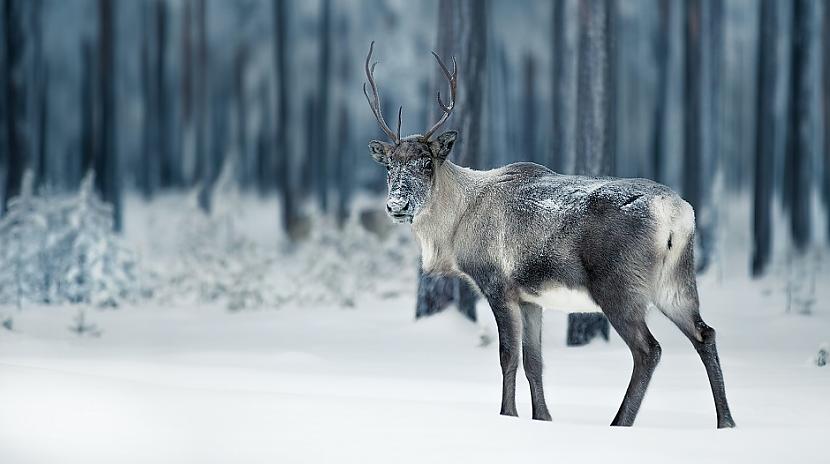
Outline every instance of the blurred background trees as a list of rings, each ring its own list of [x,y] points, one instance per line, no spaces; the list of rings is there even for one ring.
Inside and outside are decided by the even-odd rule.
[[[331,1],[261,0],[0,0],[0,206],[19,195],[25,171],[32,171],[38,193],[60,195],[76,191],[89,170],[95,172],[95,189],[112,212],[114,229],[121,228],[125,196],[137,194],[148,200],[173,191],[195,192],[202,210],[210,215],[214,197],[226,188],[279,199],[280,232],[291,241],[300,241],[316,227],[342,228],[352,217],[373,225],[372,211],[354,200],[384,192],[384,172],[366,156],[366,141],[381,136],[360,92],[362,61],[370,40],[377,40],[378,72],[386,115],[404,105],[403,133],[421,132],[436,115],[435,90],[445,86],[428,51],[457,58],[460,70],[459,109],[448,123],[461,134],[453,156],[458,164],[484,169],[523,159],[543,163],[561,173],[650,177],[679,190],[697,209],[698,270],[707,271],[721,259],[719,220],[727,197],[753,211],[748,233],[754,250],[746,271],[759,278],[768,274],[777,248],[796,260],[830,237],[830,6],[819,0],[689,0],[595,0],[513,1],[431,0],[413,4],[398,0]],[[475,318],[475,294],[460,281],[421,277],[416,314],[431,314],[454,302],[469,318]],[[574,340],[590,338],[589,333],[574,329]]]

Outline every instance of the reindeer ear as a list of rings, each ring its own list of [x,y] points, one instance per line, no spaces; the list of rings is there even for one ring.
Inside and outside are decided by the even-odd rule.
[[[430,148],[434,156],[443,162],[447,158],[451,151],[455,142],[457,135],[457,131],[448,131],[443,133],[430,143]]]
[[[392,146],[391,144],[382,142],[377,140],[372,140],[369,144],[369,148],[370,154],[375,161],[379,163],[384,165],[388,164],[389,153],[390,153]]]

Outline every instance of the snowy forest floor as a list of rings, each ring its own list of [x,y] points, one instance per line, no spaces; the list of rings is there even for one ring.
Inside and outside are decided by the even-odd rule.
[[[471,324],[453,310],[414,322],[414,280],[407,277],[411,293],[361,298],[352,306],[288,302],[279,308],[230,312],[222,304],[140,304],[86,312],[87,320],[102,329],[100,337],[79,336],[68,330],[78,308],[37,306],[1,311],[14,316],[14,331],[0,330],[0,463],[222,462],[502,462],[525,458],[555,462],[827,462],[830,425],[830,367],[819,368],[810,362],[821,343],[830,340],[830,269],[819,267],[812,315],[786,313],[785,283],[778,276],[754,282],[745,277],[745,254],[735,253],[699,280],[703,317],[715,328],[736,430],[716,430],[714,408],[705,372],[691,345],[659,313],[650,315],[651,329],[663,347],[663,356],[633,429],[609,427],[627,385],[631,368],[630,354],[618,336],[580,348],[565,348],[565,315],[546,311],[544,341],[546,395],[554,422],[531,421],[529,391],[522,374],[518,384],[519,419],[498,416],[501,382],[496,343],[480,346],[481,331],[493,333],[492,317],[484,302],[478,306],[481,324]],[[729,242],[748,244],[744,232],[728,235]]]

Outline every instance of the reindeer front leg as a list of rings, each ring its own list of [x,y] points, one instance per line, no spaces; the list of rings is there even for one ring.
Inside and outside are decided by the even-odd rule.
[[[515,398],[516,374],[519,362],[521,346],[521,319],[518,305],[510,303],[502,298],[487,298],[494,314],[498,329],[499,339],[499,351],[503,380],[501,415],[518,416]]]

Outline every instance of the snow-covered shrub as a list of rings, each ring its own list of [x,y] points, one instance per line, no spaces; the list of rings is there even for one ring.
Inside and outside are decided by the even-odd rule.
[[[276,308],[286,304],[355,306],[360,296],[369,295],[384,297],[403,292],[402,286],[413,283],[417,267],[417,249],[402,229],[383,239],[365,230],[356,219],[338,230],[328,219],[317,216],[313,218],[313,232],[308,239],[292,245],[274,230],[273,238],[254,237],[261,232],[261,225],[251,223],[250,203],[237,196],[225,194],[209,215],[198,209],[192,198],[187,209],[178,208],[173,255],[160,258],[154,271],[156,297],[167,303],[193,303],[220,304],[231,310],[254,308]],[[160,209],[156,214],[169,218],[169,213]],[[168,227],[164,220],[150,221]],[[154,237],[159,232],[153,231],[148,234]],[[276,217],[277,211],[267,211]]]
[[[384,239],[368,231],[356,221],[349,221],[341,231],[333,227],[317,226],[309,241],[301,245],[297,253],[298,271],[293,277],[298,291],[296,296],[302,303],[333,303],[352,307],[358,298],[364,295],[391,296],[399,294],[415,281],[418,259],[417,249],[402,228],[395,229]]]
[[[236,208],[215,208],[211,214],[206,214],[197,208],[195,198],[190,198],[186,207],[181,210],[174,221],[175,235],[164,239],[174,241],[171,256],[160,257],[153,269],[155,294],[158,300],[167,303],[220,303],[233,310],[280,305],[280,297],[275,288],[266,283],[278,258],[276,246],[269,247],[258,244],[241,231],[235,217]]]
[[[11,264],[0,269],[0,304],[21,304],[25,301],[45,304],[64,303],[80,303],[98,306],[118,306],[122,301],[136,299],[141,293],[136,259],[112,230],[112,208],[98,199],[94,191],[94,178],[90,172],[84,179],[77,195],[66,198],[50,198],[33,196],[30,175],[26,181],[19,197],[10,200],[8,213],[0,220],[0,237],[2,262]]]

